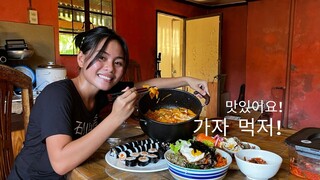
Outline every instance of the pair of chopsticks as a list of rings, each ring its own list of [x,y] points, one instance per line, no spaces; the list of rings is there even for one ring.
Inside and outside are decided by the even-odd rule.
[[[113,102],[116,98],[126,92],[121,92],[123,91],[119,92],[118,92],[106,95],[108,96],[108,101]],[[136,89],[137,93],[141,93],[149,91],[149,89],[154,87],[156,86],[149,86],[151,87],[144,88],[140,88]]]

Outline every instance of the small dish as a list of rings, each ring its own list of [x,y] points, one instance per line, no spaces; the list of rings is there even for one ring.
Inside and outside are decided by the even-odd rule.
[[[226,143],[225,142],[222,146],[223,150],[227,151],[228,153],[232,155],[238,152],[243,149],[253,149],[260,150],[261,148],[255,144],[247,142],[242,142],[240,143],[246,144],[250,146],[250,148],[241,148],[241,147],[237,145],[236,148],[230,149],[232,148],[228,148]]]

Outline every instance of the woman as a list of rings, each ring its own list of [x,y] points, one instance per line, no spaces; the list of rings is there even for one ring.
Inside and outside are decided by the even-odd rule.
[[[201,80],[189,77],[185,77],[165,79],[158,78],[136,83],[124,83],[120,81],[125,72],[129,59],[127,46],[123,39],[112,30],[105,27],[98,27],[87,32],[83,32],[75,37],[75,44],[80,50],[77,58],[77,62],[80,69],[79,75],[72,79],[66,79],[49,84],[41,93],[37,98],[36,102],[32,110],[24,147],[17,157],[13,169],[8,179],[64,179],[64,175],[82,163],[95,152],[116,129],[131,115],[134,110],[134,106],[138,98],[138,94],[135,90],[145,85],[157,86],[159,88],[173,88],[190,85],[190,87],[204,95],[208,92],[207,83]],[[106,93],[121,91],[125,92],[113,102],[111,111],[107,116],[102,118],[99,113],[108,103]]]

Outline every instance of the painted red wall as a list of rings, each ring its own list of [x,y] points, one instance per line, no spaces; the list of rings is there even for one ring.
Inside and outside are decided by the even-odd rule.
[[[320,7],[320,1],[290,0],[260,0],[249,3],[248,10],[246,74],[246,82],[247,86],[246,97],[249,100],[263,100],[276,102],[276,112],[273,112],[273,124],[277,120],[281,120],[283,125],[298,130],[307,127],[320,127],[320,121],[318,111],[320,104],[318,100],[320,97],[320,69],[318,65],[320,53],[320,36],[319,32],[320,26],[320,13],[318,10]],[[283,102],[280,108],[280,102]],[[281,114],[278,110],[282,110]]]
[[[304,127],[320,127],[319,111],[320,103],[320,68],[319,64],[320,50],[320,11],[319,13],[320,5],[320,1],[314,1],[296,0],[293,20],[293,25],[292,56],[290,74],[289,97],[288,126],[297,129]]]
[[[260,1],[256,1],[249,3],[248,9],[247,44],[246,75],[246,100],[257,101],[263,100],[265,102],[270,101],[274,101],[278,104],[283,100],[282,97],[283,90],[275,88],[277,87],[286,87],[286,73],[287,61],[288,45],[290,6],[290,0],[262,0]],[[282,120],[282,114],[278,112],[273,112],[273,120]]]

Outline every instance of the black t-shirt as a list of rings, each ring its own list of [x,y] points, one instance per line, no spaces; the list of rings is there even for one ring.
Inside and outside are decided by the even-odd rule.
[[[10,178],[13,179],[19,178],[26,179],[64,179],[60,175],[56,174],[50,164],[45,143],[45,139],[50,136],[58,134],[63,134],[68,135],[75,139],[79,138],[89,132],[100,123],[100,122],[106,115],[101,115],[98,113],[105,112],[104,108],[112,105],[107,98],[107,93],[118,92],[128,86],[132,88],[133,84],[132,82],[120,82],[109,91],[100,91],[96,96],[96,104],[92,111],[87,110],[76,88],[71,80],[66,79],[49,84],[41,93],[37,98],[31,112],[25,143],[23,148],[17,157]]]

